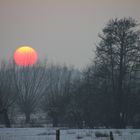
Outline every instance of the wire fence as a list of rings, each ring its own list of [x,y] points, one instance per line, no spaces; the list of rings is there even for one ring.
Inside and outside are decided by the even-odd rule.
[[[56,130],[56,133],[52,134],[44,134],[46,133],[39,135],[17,135],[19,134],[11,135],[0,135],[0,140],[140,140],[140,134],[131,134],[127,135],[115,134],[110,135],[111,133],[107,135],[94,135],[96,134],[90,131],[76,131],[78,132],[66,130],[65,131],[63,130]],[[86,133],[83,133],[84,132]]]
[[[24,136],[20,135],[9,135],[7,136],[0,136],[0,140],[56,140],[55,137],[49,136],[44,136],[46,135],[42,136],[28,136],[22,135]]]

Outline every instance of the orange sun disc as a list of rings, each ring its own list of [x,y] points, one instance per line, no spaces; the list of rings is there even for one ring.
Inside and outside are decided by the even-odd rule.
[[[38,58],[38,54],[37,53],[34,49],[29,46],[21,46],[21,47],[17,49],[14,53],[14,60],[17,65],[22,66],[26,66],[24,67],[29,66],[30,66],[36,63]]]

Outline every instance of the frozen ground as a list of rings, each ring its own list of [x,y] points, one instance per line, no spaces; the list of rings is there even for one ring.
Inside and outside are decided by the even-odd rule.
[[[79,140],[77,139],[84,140],[110,140],[110,138],[108,136],[110,131],[112,131],[113,132],[114,140],[140,140],[140,129],[127,129],[123,130],[109,129],[64,129],[66,130],[62,129],[64,130],[60,130],[60,140]],[[0,140],[55,140],[56,138],[56,130],[52,128],[8,128],[10,129],[4,128],[0,128]]]

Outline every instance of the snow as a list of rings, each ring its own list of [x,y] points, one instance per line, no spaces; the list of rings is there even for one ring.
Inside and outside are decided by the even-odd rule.
[[[99,136],[98,138],[96,135],[97,133],[102,135],[103,134],[109,135],[110,131],[112,131],[113,132],[114,140],[140,140],[140,129],[126,129],[122,130],[112,129],[63,129],[61,130],[60,128],[60,140],[79,140],[77,139],[84,140],[110,140],[110,138],[108,137],[103,137]],[[0,140],[56,140],[56,129],[52,128],[0,128]]]

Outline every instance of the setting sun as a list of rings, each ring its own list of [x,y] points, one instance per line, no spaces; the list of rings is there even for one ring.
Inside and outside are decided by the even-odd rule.
[[[36,63],[38,58],[38,54],[37,53],[32,47],[28,46],[21,46],[21,47],[17,49],[14,53],[14,60],[17,65],[22,66],[26,66],[24,67],[29,66],[30,66]]]

